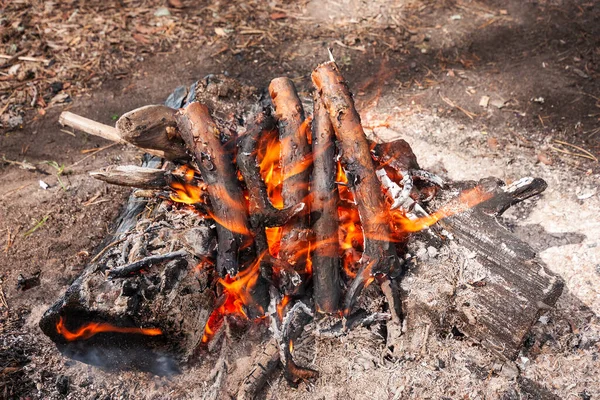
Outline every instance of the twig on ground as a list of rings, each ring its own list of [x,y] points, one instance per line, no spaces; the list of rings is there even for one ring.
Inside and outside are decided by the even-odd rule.
[[[459,110],[472,120],[478,115],[473,113],[472,113],[457,105],[449,99],[444,96],[440,93],[439,94],[440,98],[446,103],[450,106]]]

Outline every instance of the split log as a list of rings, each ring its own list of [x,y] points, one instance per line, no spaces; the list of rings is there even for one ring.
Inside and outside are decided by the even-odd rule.
[[[136,109],[125,114],[118,119],[116,126],[119,136],[127,142],[144,149],[151,149],[163,152],[165,159],[172,160],[185,160],[189,159],[185,146],[179,134],[175,116],[178,110],[162,105],[150,105]]]
[[[450,246],[451,263],[429,260],[414,271],[409,269],[407,277],[411,283],[405,289],[409,291],[406,308],[407,336],[409,342],[420,335],[419,326],[430,325],[440,331],[466,335],[488,349],[510,359],[516,358],[531,327],[537,320],[541,312],[554,306],[563,289],[564,283],[561,278],[553,273],[537,258],[534,250],[498,223],[497,217],[511,205],[542,192],[547,184],[541,179],[528,178],[507,186],[493,177],[477,182],[461,182],[450,184],[448,190],[443,190],[432,206],[438,207],[460,191],[477,187],[485,194],[491,195],[490,199],[466,211],[441,220],[438,224],[453,236]],[[475,258],[468,257],[470,252]]]
[[[276,78],[269,84],[269,90],[279,127],[281,147],[281,159],[283,179],[282,188],[282,196],[285,207],[293,207],[306,201],[309,193],[308,186],[312,153],[308,142],[304,111],[293,82],[287,78]],[[307,232],[309,220],[307,211],[298,214],[283,226],[279,258],[285,262],[294,266],[295,270],[302,274],[306,274],[306,257],[299,257],[302,249],[308,248],[309,240]]]
[[[391,237],[387,210],[379,181],[376,175],[368,143],[350,92],[335,62],[327,62],[316,68],[312,74],[312,79],[327,110],[337,138],[342,163],[348,178],[348,184],[354,194],[364,233],[364,251],[360,261],[360,268],[346,295],[344,306],[346,314],[350,312],[358,296],[366,284],[370,282],[375,274],[387,274],[392,270],[399,268],[399,261],[394,244],[389,241]]]
[[[240,250],[245,248],[251,250],[252,246],[252,238],[244,198],[238,182],[235,167],[231,156],[225,152],[219,138],[220,131],[216,124],[211,117],[207,107],[197,102],[192,102],[178,113],[176,117],[181,135],[187,146],[192,150],[197,165],[206,184],[211,204],[211,215],[217,224],[218,252],[216,264],[217,272],[224,276],[226,272],[231,276],[236,276],[240,266]]]
[[[160,169],[148,168],[129,165],[127,166],[111,166],[99,171],[93,171],[88,174],[94,178],[108,183],[121,186],[132,187],[143,189],[164,189],[168,187],[168,183],[170,179],[170,172]]]
[[[311,181],[311,226],[314,236],[311,256],[313,267],[314,297],[316,310],[325,313],[334,313],[338,311],[341,291],[339,247],[338,240],[338,230],[339,226],[337,205],[339,201],[336,180],[336,173],[334,133],[328,113],[319,97],[315,94],[312,132],[313,162],[313,171]]]

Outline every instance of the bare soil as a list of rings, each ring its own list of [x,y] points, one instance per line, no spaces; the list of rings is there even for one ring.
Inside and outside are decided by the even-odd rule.
[[[129,191],[89,179],[86,172],[111,164],[136,163],[140,155],[133,149],[60,128],[57,115],[66,109],[110,125],[115,117],[139,106],[162,102],[176,86],[189,84],[211,73],[226,73],[256,87],[266,87],[270,79],[284,75],[295,79],[304,100],[310,101],[310,71],[326,57],[330,46],[351,86],[369,133],[384,140],[402,136],[412,145],[422,167],[455,180],[476,179],[491,175],[510,181],[529,175],[544,178],[550,186],[543,196],[509,211],[504,221],[538,250],[542,260],[566,281],[566,289],[556,308],[548,311],[536,325],[519,359],[506,363],[474,343],[430,332],[418,353],[385,359],[384,343],[372,330],[358,330],[341,339],[310,342],[313,365],[322,375],[314,384],[290,388],[282,377],[276,377],[264,394],[265,398],[505,398],[597,398],[600,394],[600,187],[600,11],[595,2],[578,0],[500,1],[306,1],[295,4],[232,1],[215,3],[184,1],[182,9],[169,8],[171,17],[154,16],[163,1],[126,2],[89,2],[70,21],[69,33],[84,35],[90,24],[84,24],[85,7],[102,21],[124,20],[118,27],[123,35],[143,34],[146,40],[128,40],[122,65],[99,74],[98,84],[72,93],[72,103],[27,111],[23,125],[0,134],[0,301],[0,398],[95,398],[199,398],[210,392],[211,382],[205,382],[210,366],[192,367],[170,379],[137,372],[113,373],[63,358],[36,325],[40,317],[75,278],[109,230]],[[133,27],[163,27],[161,17],[174,21],[179,36]],[[40,272],[40,284],[24,291],[18,287],[19,275],[28,278]],[[24,11],[3,8],[2,17],[12,21]],[[115,52],[102,48],[90,60],[114,57]],[[79,5],[65,2],[62,14],[69,16]],[[82,76],[74,76],[72,86],[81,87]],[[41,4],[14,1],[27,9]],[[40,180],[50,186],[43,190]],[[5,101],[10,92],[0,94]]]

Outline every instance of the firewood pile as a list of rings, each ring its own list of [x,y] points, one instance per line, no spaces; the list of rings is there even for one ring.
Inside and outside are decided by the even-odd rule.
[[[222,76],[210,76],[186,89],[178,88],[165,104],[142,107],[121,116],[114,129],[66,112],[61,117],[61,123],[111,140],[137,146],[147,154],[142,166],[113,166],[90,174],[108,183],[135,188],[112,236],[108,236],[81,276],[43,317],[40,326],[64,354],[91,364],[112,368],[137,368],[166,375],[218,352],[213,375],[218,392],[227,371],[224,355],[236,342],[255,341],[253,368],[242,371],[234,394],[239,398],[254,398],[280,364],[288,381],[293,385],[316,378],[319,373],[295,360],[294,345],[309,323],[320,322],[312,334],[335,338],[358,326],[384,326],[391,354],[411,340],[411,334],[426,317],[435,330],[464,334],[505,358],[515,357],[539,311],[554,304],[562,292],[562,281],[543,266],[529,246],[499,225],[495,219],[512,205],[542,192],[547,185],[541,179],[525,178],[508,184],[489,177],[477,182],[449,182],[421,168],[409,144],[401,139],[386,144],[368,140],[347,84],[333,60],[318,66],[312,73],[314,92],[312,115],[308,115],[292,81],[286,77],[272,80],[267,95]],[[429,271],[419,271],[412,246],[415,239],[470,252],[484,274],[466,284],[444,291]],[[407,291],[402,281],[408,276],[416,282],[430,282],[430,288]],[[372,298],[385,299],[373,307]]]

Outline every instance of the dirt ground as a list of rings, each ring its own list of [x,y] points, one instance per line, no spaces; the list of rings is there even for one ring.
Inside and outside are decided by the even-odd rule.
[[[265,393],[266,398],[350,398],[399,399],[404,398],[501,399],[540,398],[590,399],[600,397],[600,163],[600,11],[597,2],[572,0],[504,1],[305,1],[293,3],[238,1],[225,2],[183,1],[183,8],[167,7],[163,1],[60,2],[50,7],[38,1],[2,2],[0,17],[3,50],[27,40],[65,43],[60,48],[38,47],[36,55],[56,59],[56,63],[29,76],[49,101],[31,101],[29,92],[12,96],[23,84],[12,85],[9,74],[1,73],[3,115],[22,116],[24,121],[11,128],[4,118],[0,144],[0,341],[0,398],[60,399],[202,398],[212,383],[205,381],[207,366],[192,367],[170,379],[136,372],[110,373],[64,358],[36,326],[41,314],[59,297],[80,272],[110,228],[129,192],[91,179],[86,172],[108,165],[136,163],[140,155],[134,149],[61,128],[56,120],[65,109],[110,125],[116,117],[138,106],[162,102],[173,89],[213,73],[226,73],[256,87],[265,87],[272,78],[284,75],[294,79],[304,100],[310,101],[310,71],[326,58],[329,46],[349,81],[369,134],[384,140],[400,136],[410,143],[422,167],[454,180],[473,179],[493,175],[509,182],[528,175],[546,179],[549,187],[540,198],[526,202],[503,216],[506,223],[537,250],[542,260],[566,281],[565,290],[555,309],[549,310],[536,324],[520,358],[507,364],[476,344],[431,334],[421,352],[390,360],[383,357],[384,343],[364,328],[338,340],[316,340],[314,366],[322,375],[314,384],[291,389],[281,376],[275,379]],[[43,9],[56,24],[66,15],[65,31],[39,29],[33,40],[5,32],[19,20],[35,20],[28,12]],[[59,78],[70,101],[50,104],[55,92],[44,92]],[[85,54],[85,77],[61,70]],[[19,276],[30,278],[39,273],[39,284],[25,290],[18,286]]]

